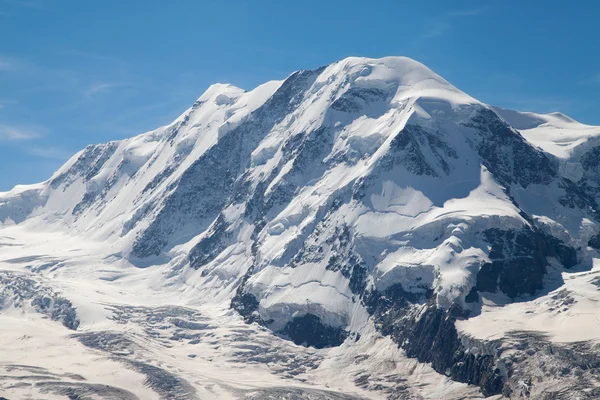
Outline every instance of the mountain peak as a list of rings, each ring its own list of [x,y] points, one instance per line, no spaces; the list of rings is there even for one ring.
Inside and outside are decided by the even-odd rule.
[[[379,58],[375,58],[351,56],[334,63],[332,65],[340,64],[347,68],[352,67],[368,67],[384,66],[389,69],[389,77],[391,78],[395,75],[396,79],[403,81],[406,85],[428,79],[437,79],[445,82],[442,78],[425,65],[411,58],[403,56],[388,56]]]
[[[479,102],[458,89],[422,63],[408,57],[400,56],[390,56],[381,58],[349,57],[328,66],[322,75],[324,80],[329,81],[335,76],[341,75],[344,77],[343,82],[355,87],[382,89],[384,90],[395,89],[394,100],[400,100],[413,97],[437,99],[454,104],[479,104]]]
[[[197,101],[201,102],[209,100],[212,98],[218,99],[220,95],[220,102],[225,102],[229,99],[232,100],[237,98],[246,92],[244,89],[235,86],[231,84],[225,83],[216,83],[209,86],[207,90],[199,97]]]

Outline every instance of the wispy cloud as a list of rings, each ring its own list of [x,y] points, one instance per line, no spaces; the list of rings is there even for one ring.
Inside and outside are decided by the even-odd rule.
[[[453,11],[448,13],[447,16],[452,18],[457,17],[464,17],[477,16],[483,14],[487,11],[487,7],[478,7],[480,8],[465,9]]]
[[[3,58],[0,58],[0,71],[9,71],[13,68],[13,64],[8,60]]]
[[[577,104],[574,100],[566,97],[546,96],[540,96],[532,95],[518,91],[506,92],[500,94],[497,92],[485,94],[483,92],[480,97],[482,100],[492,105],[514,110],[535,112],[545,114],[545,113],[558,112],[568,113],[574,109]]]
[[[70,142],[66,132],[80,131],[94,141],[130,136],[169,121],[197,97],[194,82],[203,81],[199,76],[185,76],[179,81],[170,76],[163,82],[160,78],[141,74],[127,63],[108,56],[71,50],[65,52],[63,58],[69,61],[65,67],[44,64],[42,59],[25,59],[9,54],[0,54],[0,59],[24,65],[11,72],[11,79],[14,75],[16,91],[8,94],[20,104],[10,115],[11,120],[0,120],[0,142],[13,145],[20,143],[19,147],[24,153],[49,158],[66,158],[64,152],[57,148],[49,150],[41,147],[40,142],[32,139],[42,136],[57,145]],[[44,131],[28,125],[28,121],[41,120],[65,128]],[[42,111],[28,105],[32,98],[44,100]],[[151,98],[141,98],[141,93],[162,93],[157,102],[152,102]],[[0,110],[0,115],[8,117],[9,99],[0,98],[0,103],[7,104],[6,110]],[[81,142],[79,136],[74,142]],[[34,145],[39,147],[27,150]]]
[[[433,25],[430,29],[419,37],[418,40],[425,40],[434,38],[442,36],[451,29],[451,25],[445,22],[439,22]]]
[[[37,1],[33,0],[0,0],[0,17],[4,19],[5,18],[9,18],[18,13],[21,12],[40,11],[45,9],[44,5],[41,0]]]
[[[57,147],[41,147],[35,146],[33,147],[29,147],[25,149],[26,152],[32,155],[44,158],[56,159],[63,160],[68,158],[72,154],[64,149]]]
[[[5,125],[0,125],[0,139],[10,141],[26,141],[36,139],[41,137],[45,135],[46,131],[44,128],[37,126],[27,126]]]
[[[442,15],[434,20],[433,19],[429,25],[429,29],[416,39],[422,41],[442,36],[452,30],[456,24],[458,19],[478,16],[483,14],[487,11],[487,7],[477,7],[479,8],[463,9],[452,11]]]
[[[62,50],[56,51],[56,54],[64,56],[74,57],[91,60],[95,61],[108,62],[115,64],[126,64],[125,62],[117,58],[111,56],[85,51],[75,50],[71,49]]]
[[[33,9],[44,9],[44,5],[42,0],[0,0],[0,5],[3,5],[17,7]]]
[[[284,48],[271,47],[267,46],[262,46],[253,46],[252,51],[271,56],[287,57],[292,58],[312,59],[319,58],[320,54],[316,52],[310,51],[303,51],[299,52],[297,51]]]
[[[8,109],[11,106],[17,104],[17,102],[13,100],[6,98],[0,98],[0,110],[4,110]]]
[[[30,95],[40,93],[48,94],[54,92],[62,99],[47,109],[56,112],[68,112],[84,108],[92,104],[101,108],[108,104],[116,98],[121,99],[132,94],[140,84],[140,78],[131,73],[122,65],[117,65],[119,60],[109,57],[105,57],[100,55],[74,52],[71,56],[79,58],[87,58],[94,61],[94,66],[74,64],[74,67],[64,68],[50,67],[17,57],[12,56],[0,55],[0,73],[4,72],[13,74],[15,78],[28,83],[20,89],[19,95]],[[96,64],[102,64],[101,68]]]
[[[0,142],[9,142],[21,151],[27,154],[43,158],[64,160],[68,158],[70,153],[62,148],[54,146],[43,146],[39,144],[39,140],[46,136],[48,132],[47,128],[37,125],[18,125],[0,124]]]
[[[111,92],[116,89],[125,88],[133,88],[134,86],[130,84],[118,82],[102,82],[98,83],[91,84],[87,89],[85,89],[83,93],[86,98],[90,98],[98,94],[107,93]]]
[[[19,58],[4,55],[0,55],[0,72],[8,72],[12,73],[15,72],[25,72],[25,73],[34,71],[34,66],[31,64]]]
[[[596,73],[592,73],[584,78],[580,79],[576,84],[580,86],[594,86],[600,84],[600,72]]]

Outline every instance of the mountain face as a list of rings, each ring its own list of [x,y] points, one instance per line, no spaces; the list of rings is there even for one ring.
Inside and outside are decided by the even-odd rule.
[[[235,324],[230,333],[212,332],[224,349],[236,343],[225,339],[246,330],[240,341],[269,337],[261,356],[247,353],[247,362],[275,365],[269,374],[282,375],[284,361],[263,355],[275,346],[303,367],[284,372],[300,386],[291,393],[274,384],[226,392],[234,398],[266,398],[289,395],[293,398],[545,398],[597,398],[600,361],[597,355],[599,280],[595,267],[600,247],[600,128],[583,125],[561,114],[538,115],[490,107],[470,97],[421,64],[405,57],[349,58],[317,70],[296,72],[285,80],[269,82],[248,92],[230,85],[214,84],[172,124],[130,139],[89,146],[74,156],[47,181],[0,194],[0,233],[5,238],[2,268],[4,310],[39,313],[76,331],[68,339],[120,362],[128,371],[146,376],[143,387],[115,387],[94,374],[95,383],[106,384],[105,398],[150,398],[149,389],[162,398],[224,397],[226,393],[199,388],[196,379],[134,356],[154,346],[147,343],[172,328],[170,340],[193,344],[209,326]],[[62,384],[47,385],[46,394],[101,393],[96,389],[61,379]],[[316,382],[332,391],[307,387],[305,382]],[[189,372],[198,367],[190,362],[178,367]],[[332,376],[345,370],[344,385]],[[222,377],[216,387],[234,387]],[[390,365],[386,352],[400,357]],[[138,328],[122,332],[119,324]],[[248,344],[244,351],[256,351],[256,344]],[[221,310],[211,316],[201,310]]]

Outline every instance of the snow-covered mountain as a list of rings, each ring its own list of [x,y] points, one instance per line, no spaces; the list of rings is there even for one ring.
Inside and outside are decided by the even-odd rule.
[[[107,398],[340,398],[478,398],[484,396],[519,398],[597,398],[600,361],[594,350],[598,337],[600,271],[595,268],[600,242],[600,128],[582,125],[562,114],[539,115],[490,107],[462,92],[423,65],[406,57],[349,58],[314,71],[298,71],[283,81],[271,81],[248,92],[230,85],[214,84],[174,123],[130,139],[89,146],[74,156],[47,181],[0,194],[1,245],[0,300],[5,299],[0,319],[19,327],[0,328],[4,337],[31,336],[44,348],[82,347],[81,356],[49,353],[22,363],[25,350],[9,340],[0,344],[0,365],[12,379],[0,384],[0,394],[95,395]],[[70,367],[88,357],[114,364],[132,376],[127,386],[92,369],[74,379]],[[19,368],[43,368],[51,379],[19,378]],[[37,326],[51,326],[49,338],[33,336]],[[211,364],[214,359],[221,363],[217,374]],[[20,379],[32,383],[27,387],[14,384]],[[14,315],[28,315],[26,323]]]

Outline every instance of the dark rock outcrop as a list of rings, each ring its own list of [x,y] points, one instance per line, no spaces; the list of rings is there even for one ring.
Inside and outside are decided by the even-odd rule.
[[[474,354],[468,351],[462,343],[455,326],[456,318],[465,318],[466,314],[456,305],[447,310],[441,310],[435,306],[434,298],[419,297],[402,289],[401,285],[394,285],[382,293],[373,291],[364,298],[364,303],[382,334],[388,335],[401,347],[405,350],[407,356],[425,363],[430,363],[433,369],[457,381],[480,386],[485,396],[502,393],[505,378],[497,364],[498,359],[492,354]]]
[[[573,267],[577,262],[576,251],[555,238],[544,234],[537,230],[527,228],[519,231],[511,230],[489,229],[483,232],[485,239],[491,246],[489,257],[491,262],[483,265],[478,273],[476,287],[479,292],[495,292],[500,291],[512,298],[527,294],[532,295],[543,288],[543,280],[546,273],[548,264],[547,257],[555,257],[567,268]]]
[[[287,323],[281,333],[289,337],[295,344],[300,345],[311,346],[317,348],[331,347],[341,345],[348,336],[347,332],[338,327],[332,327],[324,324],[319,317],[313,314],[307,314],[300,317],[296,317]]]

